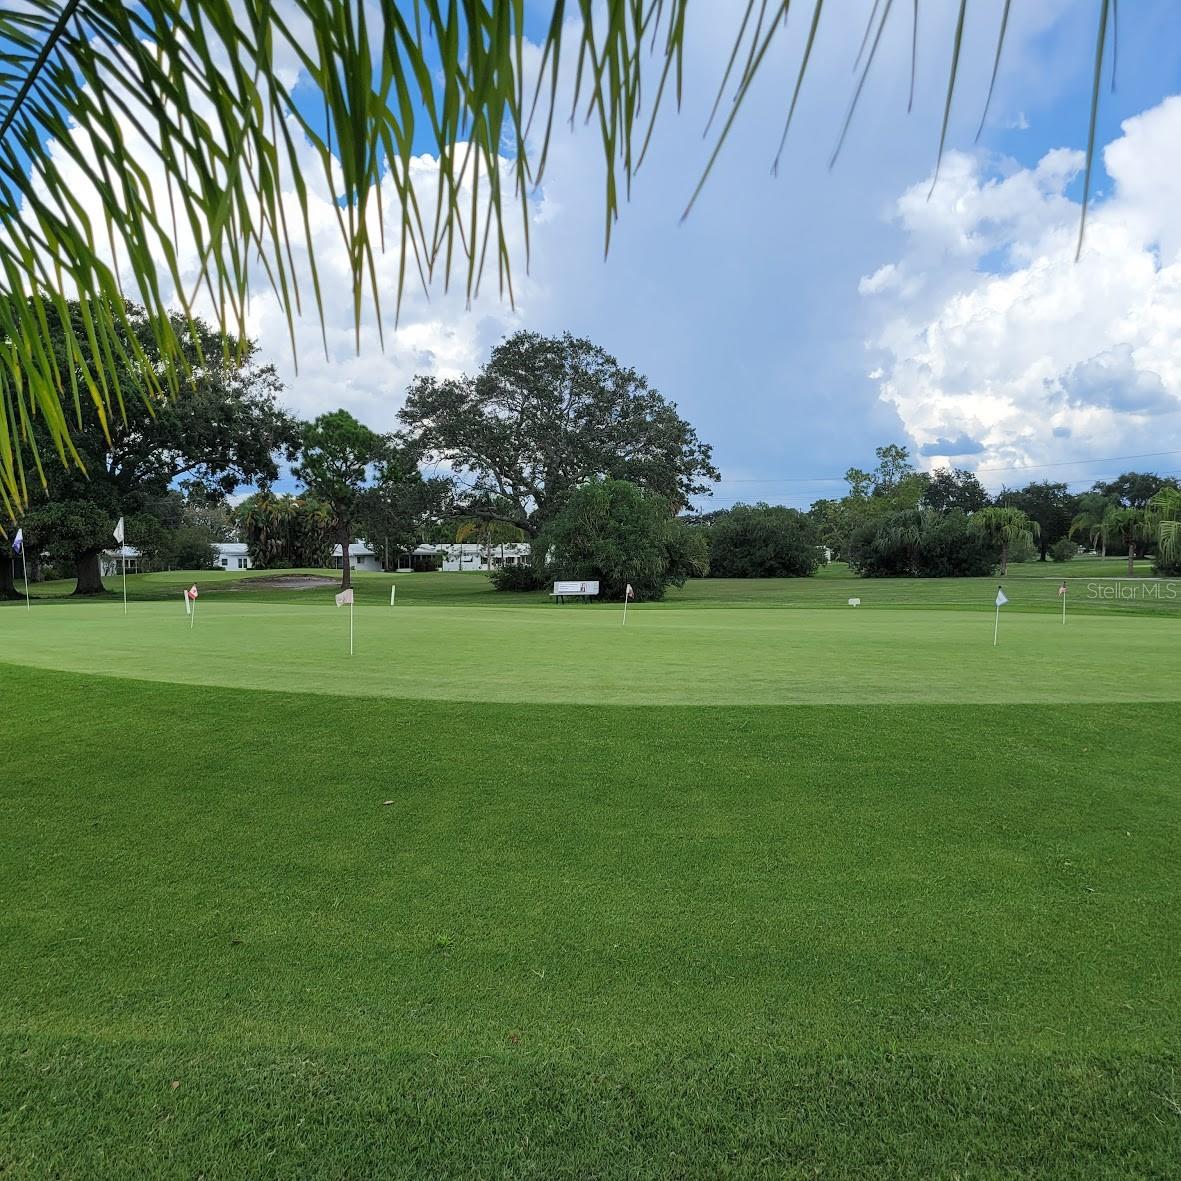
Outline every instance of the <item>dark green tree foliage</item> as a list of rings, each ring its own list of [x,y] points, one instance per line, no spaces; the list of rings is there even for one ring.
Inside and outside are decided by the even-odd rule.
[[[1039,527],[1036,536],[1040,559],[1045,561],[1051,546],[1059,540],[1067,536],[1078,509],[1077,499],[1070,494],[1065,483],[1041,481],[1031,483],[1019,490],[1002,492],[997,499],[998,504],[1018,508]]]
[[[373,550],[391,562],[397,553],[410,550],[444,527],[444,522],[454,518],[454,485],[448,478],[423,478],[412,452],[395,440],[390,440],[386,456],[377,467],[374,482],[360,491],[355,508],[355,528],[357,536],[366,541]]]
[[[469,474],[471,487],[460,510],[467,515],[507,521],[534,538],[553,520],[579,486],[596,478],[625,480],[658,495],[678,510],[720,477],[711,460],[711,450],[665,398],[649,386],[645,378],[587,340],[518,332],[497,346],[479,374],[455,379],[415,378],[399,417],[423,455]]]
[[[289,495],[278,496],[264,490],[242,502],[235,511],[235,521],[254,566],[267,569],[322,568],[328,565],[331,548],[330,534],[331,514],[325,506],[310,498]]]
[[[754,505],[737,505],[731,510],[715,514],[708,531],[710,576],[738,578],[797,577],[812,575],[819,565],[818,541],[809,518],[797,510],[761,503]]]
[[[989,502],[989,495],[975,474],[969,470],[940,468],[930,473],[920,506],[940,512],[947,512],[956,509],[969,514],[987,506]]]
[[[68,556],[77,568],[77,595],[103,592],[98,555],[115,544],[111,533],[118,517],[150,512],[168,499],[172,485],[178,481],[216,502],[246,483],[277,478],[276,456],[291,452],[295,426],[275,402],[282,385],[271,367],[258,364],[253,344],[232,342],[199,320],[192,337],[180,317],[176,317],[175,332],[185,336],[185,353],[190,367],[178,396],[167,400],[155,395],[156,338],[141,309],[128,304],[128,321],[136,337],[126,339],[123,354],[106,357],[100,367],[115,375],[125,393],[125,417],[115,415],[104,425],[89,397],[80,396],[81,417],[71,432],[86,470],[46,462],[47,489],[43,498],[34,497],[28,521],[39,545],[59,563]],[[65,412],[74,415],[70,384],[81,379],[79,366],[71,363],[61,328],[53,321],[48,342],[66,379]],[[82,310],[71,304],[76,333],[85,339]]]
[[[1124,507],[1140,509],[1144,509],[1152,498],[1164,487],[1178,487],[1177,479],[1163,477],[1154,473],[1127,472],[1110,482],[1096,482],[1093,486],[1093,490]]]
[[[963,577],[989,575],[997,567],[999,548],[980,531],[972,529],[967,515],[956,509],[944,514],[929,510],[908,510],[865,522],[855,530],[850,543],[848,562],[854,571],[866,577]]]
[[[1050,558],[1055,562],[1072,561],[1078,554],[1078,544],[1068,537],[1061,537],[1049,549]]]
[[[172,565],[180,569],[191,570],[202,570],[211,569],[216,566],[216,555],[212,536],[206,527],[183,525],[172,534]]]
[[[666,498],[646,491],[627,481],[600,478],[588,482],[571,494],[561,512],[546,530],[544,540],[550,574],[556,579],[586,579],[599,581],[602,598],[621,601],[629,582],[638,601],[660,600],[669,585],[681,586],[688,577],[703,576],[708,570],[707,544],[701,531],[674,519]]]
[[[341,408],[322,415],[304,426],[301,436],[301,456],[292,474],[304,483],[312,497],[326,507],[331,517],[331,531],[342,551],[342,591],[351,587],[351,567],[348,555],[357,520],[360,497],[375,468],[389,457],[390,443],[388,437],[373,431]]]

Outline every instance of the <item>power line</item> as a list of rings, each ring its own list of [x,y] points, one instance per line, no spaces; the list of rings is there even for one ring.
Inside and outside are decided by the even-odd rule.
[[[1181,454],[1181,449],[1161,452],[1111,457],[1098,457],[1041,464],[990,467],[974,469],[974,474],[1013,471],[1037,471],[1048,468],[1055,468],[1096,463],[1117,463],[1147,458],[1156,458]],[[718,486],[733,484],[770,484],[844,482],[845,476],[828,476],[722,479],[716,482]]]

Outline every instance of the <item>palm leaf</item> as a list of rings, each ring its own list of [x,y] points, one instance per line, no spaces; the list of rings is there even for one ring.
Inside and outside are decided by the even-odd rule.
[[[329,201],[352,281],[355,333],[370,308],[398,315],[405,284],[462,282],[470,299],[488,274],[511,300],[513,267],[527,260],[530,196],[543,177],[558,103],[594,126],[605,166],[603,200],[605,246],[670,93],[678,105],[684,88],[683,50],[692,14],[687,0],[556,0],[531,67],[523,0],[135,0],[26,0],[0,14],[0,516],[18,517],[46,462],[78,462],[69,437],[88,399],[108,422],[131,397],[176,396],[186,383],[185,342],[196,306],[231,336],[243,336],[250,291],[270,287],[285,312],[293,345],[296,318],[309,311],[325,321],[311,211],[322,195]],[[703,183],[718,159],[741,107],[787,21],[792,0],[750,0],[737,6],[729,61],[717,101]],[[165,364],[147,389],[119,389],[110,363],[128,326],[125,295],[143,304]],[[785,139],[821,25],[839,29],[847,8],[812,0],[803,59],[786,67],[791,96],[782,132]],[[867,23],[843,140],[892,7],[891,0],[876,0]],[[386,248],[399,251],[397,290],[378,291],[376,257]],[[427,149],[439,159],[432,192],[412,173],[415,156]],[[940,153],[956,85],[962,29],[957,29],[950,65]],[[38,343],[58,321],[66,334],[64,366]],[[526,259],[513,258],[506,226],[520,217]],[[1110,0],[1102,0],[1095,77],[1102,68]],[[65,298],[81,298],[86,309],[81,330],[66,316]],[[39,419],[54,453],[39,455],[30,426]],[[1095,88],[1088,145],[1087,196],[1099,90]],[[293,259],[307,252],[307,291]],[[382,204],[388,201],[399,223],[388,233]],[[177,241],[191,237],[196,254],[182,258]],[[98,196],[98,213],[79,193],[80,184]],[[911,72],[919,13],[914,0]]]

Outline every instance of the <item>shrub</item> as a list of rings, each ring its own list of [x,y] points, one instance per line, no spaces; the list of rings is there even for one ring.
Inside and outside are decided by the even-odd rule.
[[[525,565],[504,566],[491,572],[490,580],[496,591],[506,591],[527,592],[541,589],[546,583],[546,572],[526,563]]]
[[[646,492],[628,481],[598,478],[577,488],[547,529],[540,548],[547,552],[550,572],[554,578],[598,580],[602,599],[622,600],[627,584],[631,585],[637,600],[659,600],[669,585],[681,585],[688,576],[703,575],[709,567],[706,546],[700,532],[675,521],[665,498]]]
[[[989,575],[995,568],[998,560],[997,547],[978,531],[971,528],[968,517],[958,509],[946,514],[928,510],[908,510],[865,522],[854,531],[850,541],[848,561],[854,572],[866,577],[964,577]]]
[[[1048,550],[1050,558],[1055,562],[1071,561],[1077,554],[1079,548],[1076,542],[1064,536],[1051,545]]]
[[[809,576],[814,573],[820,562],[817,540],[811,523],[805,515],[793,509],[760,503],[755,505],[740,505],[716,515],[711,524],[709,534],[709,558],[710,574],[715,577],[750,578]]]

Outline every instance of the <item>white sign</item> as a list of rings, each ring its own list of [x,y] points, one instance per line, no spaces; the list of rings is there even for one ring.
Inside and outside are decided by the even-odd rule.
[[[553,596],[560,596],[599,595],[599,581],[559,581],[554,583]]]
[[[860,598],[848,598],[848,605],[855,607],[860,606],[861,602]]]

